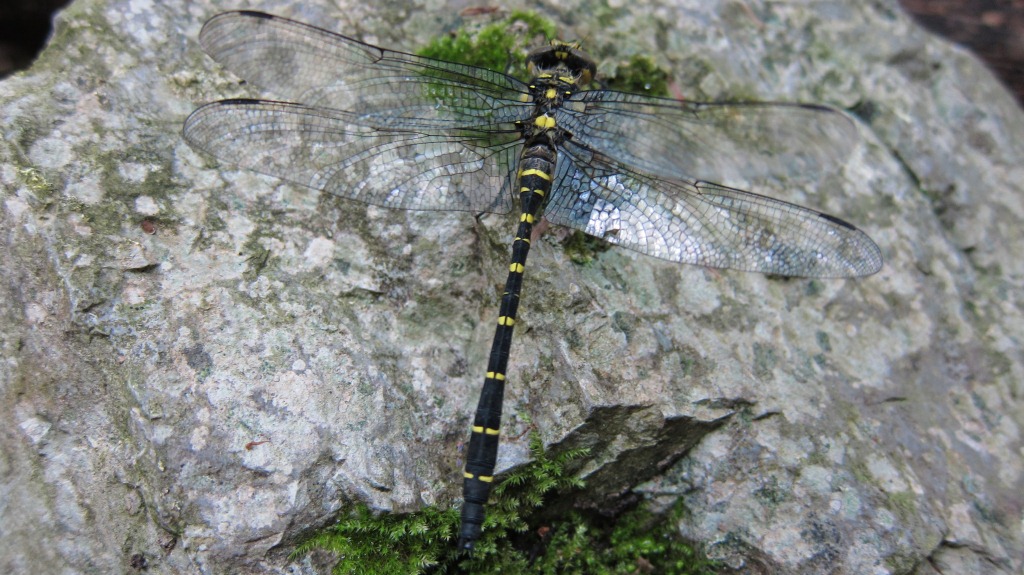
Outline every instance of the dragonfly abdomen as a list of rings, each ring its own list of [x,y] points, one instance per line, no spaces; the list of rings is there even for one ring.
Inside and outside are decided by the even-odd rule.
[[[520,222],[512,246],[509,270],[503,294],[483,387],[472,425],[465,469],[459,548],[470,551],[479,537],[485,515],[484,508],[491,490],[498,449],[504,387],[513,331],[516,320],[523,277],[534,223],[540,218],[545,201],[551,190],[556,158],[555,145],[546,137],[540,136],[524,148],[518,174],[521,208]]]

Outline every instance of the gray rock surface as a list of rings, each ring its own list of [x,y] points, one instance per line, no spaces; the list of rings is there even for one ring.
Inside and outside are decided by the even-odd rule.
[[[295,540],[352,501],[399,513],[458,501],[459,457],[484,367],[513,224],[509,217],[384,211],[337,200],[213,162],[180,139],[181,120],[200,102],[254,93],[203,55],[194,40],[205,18],[236,4],[79,0],[60,16],[55,37],[34,68],[0,83],[3,137],[0,143],[0,274],[0,570],[6,573],[126,573],[145,559],[148,573],[313,573],[316,565],[286,558]],[[893,2],[686,2],[533,4],[611,63],[635,53],[657,54],[685,98],[815,101],[857,110],[863,142],[843,170],[792,182],[725,182],[825,210],[859,224],[883,247],[884,271],[864,280],[791,280],[681,266],[610,248],[588,266],[573,265],[552,232],[533,250],[510,372],[502,469],[527,460],[527,415],[549,444],[594,448],[584,467],[596,505],[630,488],[659,506],[683,498],[689,511],[680,531],[744,573],[1020,573],[1024,556],[1021,403],[1023,320],[1024,113],[973,57],[922,32]],[[458,22],[458,8],[428,1],[401,8],[310,0],[301,4],[267,0],[247,5],[410,51]]]

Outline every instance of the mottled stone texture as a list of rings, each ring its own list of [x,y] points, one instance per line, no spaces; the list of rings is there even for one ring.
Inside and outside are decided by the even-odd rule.
[[[148,573],[313,573],[319,566],[286,558],[295,540],[352,501],[399,513],[458,501],[460,449],[483,370],[515,219],[501,216],[392,212],[339,201],[213,162],[187,147],[180,137],[181,120],[201,101],[253,93],[203,55],[194,41],[204,19],[233,4],[77,1],[60,17],[52,43],[32,69],[1,82],[0,270],[0,571],[7,573],[127,572],[145,562]],[[1020,573],[1024,556],[1021,409],[1024,273],[1024,114],[978,61],[912,25],[893,0],[792,3],[687,0],[673,3],[530,4],[563,24],[565,37],[584,38],[608,71],[634,53],[652,54],[674,74],[676,94],[690,99],[753,99],[822,102],[854,110],[863,140],[844,169],[795,181],[723,182],[826,210],[860,225],[880,244],[887,262],[881,274],[861,280],[790,280],[675,265],[612,248],[584,267],[570,263],[556,230],[532,251],[512,362],[501,468],[525,462],[527,417],[552,447],[587,445],[594,449],[582,469],[591,482],[586,503],[611,509],[633,496],[666,507],[682,497],[689,511],[678,529],[744,573]],[[426,1],[397,10],[363,3],[267,1],[247,5],[410,50],[458,23],[457,9]]]

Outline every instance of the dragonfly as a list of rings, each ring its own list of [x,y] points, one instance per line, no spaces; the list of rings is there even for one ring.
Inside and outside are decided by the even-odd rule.
[[[865,233],[846,221],[818,211],[708,181],[732,174],[748,177],[794,172],[819,173],[840,164],[858,138],[854,124],[842,112],[826,106],[782,103],[703,103],[591,88],[597,65],[576,43],[555,42],[528,52],[527,62],[534,78],[526,82],[492,70],[386,49],[293,20],[250,10],[217,14],[203,26],[198,41],[209,56],[236,75],[283,100],[229,99],[202,105],[185,120],[183,134],[190,145],[228,163],[351,200],[388,208],[506,214],[518,207],[519,217],[491,350],[467,448],[458,547],[468,553],[481,536],[487,500],[494,482],[507,370],[527,256],[539,218],[654,257],[675,262],[785,276],[845,278],[872,275],[883,266],[879,248]]]

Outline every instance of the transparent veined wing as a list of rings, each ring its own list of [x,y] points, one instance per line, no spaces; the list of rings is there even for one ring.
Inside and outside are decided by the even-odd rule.
[[[545,215],[553,223],[567,226],[645,254],[677,262],[789,276],[818,277],[849,277],[869,275],[879,270],[882,264],[880,249],[866,234],[844,221],[820,212],[744,191],[702,181],[673,180],[639,172],[568,141],[564,146],[554,188]]]
[[[444,129],[525,120],[532,114],[532,105],[523,102],[527,87],[519,80],[488,70],[384,49],[289,19],[251,11],[234,11],[220,14],[210,19],[201,30],[199,40],[206,53],[236,75],[283,100],[353,112],[365,125],[414,127]]]
[[[650,174],[682,180],[707,179],[726,181],[737,178],[818,174],[841,165],[858,141],[858,133],[853,122],[838,110],[816,105],[773,103],[705,103],[682,101],[602,90],[574,93],[555,116],[558,125],[570,132],[577,144]]]
[[[190,145],[241,167],[346,198],[385,207],[420,210],[451,210],[504,213],[512,209],[514,179],[522,145],[519,133],[514,128],[433,132],[411,129],[383,128],[362,123],[365,119],[349,112],[267,100],[227,100],[208,104],[194,111],[185,122],[184,135]]]

